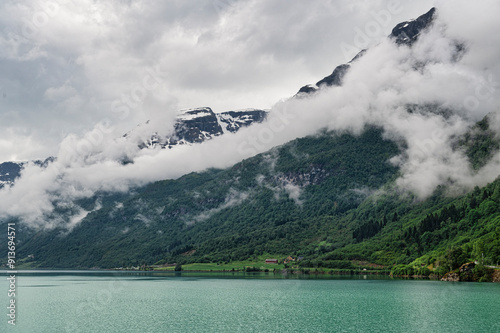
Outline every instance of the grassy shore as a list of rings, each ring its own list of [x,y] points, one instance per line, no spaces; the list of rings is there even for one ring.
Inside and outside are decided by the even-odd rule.
[[[194,263],[190,264],[182,265],[182,270],[185,271],[246,271],[250,269],[255,269],[259,271],[266,271],[266,269],[269,271],[280,271],[285,268],[284,264],[267,264],[261,261],[257,262],[253,261],[238,261],[240,262],[222,263]],[[173,265],[168,267],[159,267],[153,269],[155,270],[161,270],[172,271],[176,268]]]
[[[193,272],[278,272],[314,274],[371,274],[388,275],[391,270],[383,269],[373,269],[373,267],[365,267],[361,266],[354,269],[316,268],[318,267],[300,267],[296,262],[292,262],[285,264],[281,261],[277,264],[273,264],[265,263],[265,259],[261,258],[257,258],[257,260],[236,261],[228,263],[194,263],[182,265],[182,271]],[[166,267],[154,267],[153,270],[158,271],[175,271],[175,266],[168,266]]]

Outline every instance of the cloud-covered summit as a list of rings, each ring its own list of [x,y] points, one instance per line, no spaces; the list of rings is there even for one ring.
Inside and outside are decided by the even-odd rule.
[[[252,107],[267,110],[279,99],[293,94],[299,86],[331,71],[333,65],[346,62],[340,46],[344,43],[364,48],[380,40],[397,23],[419,14],[431,7],[431,1],[421,1],[417,4],[388,1],[355,2],[342,0],[287,1],[199,0],[171,0],[156,2],[139,0],[125,1],[103,1],[29,0],[20,2],[11,0],[0,3],[0,133],[0,162],[40,159],[55,155],[62,140],[70,134],[81,136],[100,122],[111,123],[117,137],[145,120],[173,121],[178,109],[209,106],[216,112]],[[359,28],[365,32],[365,25],[391,9],[391,14],[363,45],[354,44]]]

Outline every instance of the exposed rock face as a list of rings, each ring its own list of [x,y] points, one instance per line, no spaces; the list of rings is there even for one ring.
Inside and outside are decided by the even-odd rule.
[[[433,21],[435,12],[435,8],[432,8],[430,11],[414,20],[403,22],[396,25],[389,36],[392,39],[399,45],[406,45],[411,46],[414,42],[418,40],[418,36],[427,28],[430,26]],[[362,50],[347,64],[343,64],[336,67],[332,73],[316,83],[316,85],[308,85],[301,87],[297,95],[302,96],[306,94],[312,93],[318,90],[323,86],[341,86],[344,77],[348,71],[352,63],[364,55],[367,50]]]
[[[336,67],[332,73],[316,83],[315,85],[307,85],[300,88],[298,94],[307,94],[312,93],[324,86],[341,86],[345,75],[348,71],[350,67],[350,64],[343,64]],[[359,54],[351,61],[352,62],[357,58]]]
[[[317,90],[317,87],[313,85],[307,84],[309,85],[304,86],[300,88],[298,94],[304,93],[307,94],[314,92]]]
[[[4,186],[13,184],[16,178],[18,178],[22,169],[23,163],[7,162],[0,164],[0,188],[4,187]]]
[[[444,281],[474,281],[474,277],[473,270],[474,269],[476,265],[474,262],[469,262],[471,263],[466,263],[461,266],[458,270],[458,272],[453,272],[453,271],[446,274],[444,276],[441,280]]]
[[[13,185],[15,181],[21,174],[22,168],[29,162],[5,162],[0,164],[0,189],[4,187],[4,186]],[[43,168],[47,167],[47,165],[55,160],[55,157],[50,157],[43,161],[37,160],[31,162]]]
[[[255,123],[259,123],[263,121],[267,116],[267,112],[263,110],[249,109],[248,110],[228,111],[216,115],[223,129],[233,133],[237,132],[240,128],[249,126]]]
[[[474,262],[470,262],[470,263],[463,264],[459,269],[460,281],[472,281],[476,280],[474,278],[473,268],[474,269],[476,265]]]
[[[173,134],[169,136],[163,137],[154,132],[149,139],[139,144],[139,148],[153,148],[157,147],[166,148],[171,148],[176,145],[200,143],[226,133],[235,133],[240,129],[263,121],[267,115],[267,111],[254,109],[239,110],[220,113],[214,113],[210,107],[203,107],[199,108],[183,110],[178,117],[174,126]],[[124,136],[130,136],[131,131]]]
[[[446,274],[445,274],[441,280],[441,281],[445,281],[456,282],[460,281],[460,277],[458,273],[454,272],[450,272]]]
[[[338,86],[342,85],[342,81],[350,66],[349,64],[343,64],[341,65],[336,67],[332,73],[316,83],[317,86],[320,87],[323,85],[330,86]]]
[[[488,266],[484,266],[478,265],[474,262],[470,262],[464,264],[459,268],[457,272],[449,272],[440,280],[445,281],[452,281],[473,282],[480,281],[478,282],[487,281],[500,282],[500,271],[492,268]],[[478,266],[478,269],[475,267]]]
[[[500,270],[495,270],[493,273],[492,278],[492,282],[495,282],[500,283]]]
[[[221,127],[215,114],[208,106],[207,108],[202,108],[186,111],[180,115],[176,124],[175,125],[175,135],[169,145],[171,145],[178,143],[200,143],[206,140],[223,134],[222,127]]]
[[[405,44],[410,46],[416,41],[423,30],[430,26],[433,21],[434,15],[436,10],[433,8],[428,12],[418,17],[417,19],[400,23],[391,31],[390,37],[394,39],[395,43],[399,45]]]

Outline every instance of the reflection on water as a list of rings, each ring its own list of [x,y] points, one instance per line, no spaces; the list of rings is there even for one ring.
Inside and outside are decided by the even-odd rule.
[[[226,273],[78,271],[32,271],[18,273],[16,299],[18,319],[15,330],[20,332],[311,332],[500,332],[498,313],[500,306],[500,284],[456,283],[422,280],[394,280],[384,276],[361,275],[347,276],[315,275],[281,275],[270,273]],[[8,280],[1,279],[0,290],[8,291]],[[7,332],[7,320],[0,323],[0,332]],[[1,294],[6,304],[6,292]]]
[[[134,277],[149,278],[153,279],[157,278],[168,277],[219,278],[229,279],[233,278],[242,279],[321,279],[361,280],[359,279],[381,280],[394,279],[389,276],[382,274],[378,275],[356,274],[316,274],[312,273],[308,274],[285,274],[269,272],[185,272],[163,271],[133,271],[111,270],[24,270],[17,273],[18,276],[89,276]],[[0,271],[0,274],[3,273],[7,274],[7,271]]]

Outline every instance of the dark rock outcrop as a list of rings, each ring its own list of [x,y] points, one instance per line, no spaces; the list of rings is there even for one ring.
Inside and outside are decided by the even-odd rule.
[[[15,179],[19,177],[22,169],[23,163],[7,162],[5,162],[0,164],[0,188],[4,187],[6,185],[10,185],[14,183]]]
[[[500,280],[500,273],[494,269],[488,266],[481,265],[476,262],[470,262],[464,264],[457,270],[448,273],[443,276],[442,281],[450,281],[473,282],[490,282],[496,279]]]
[[[394,40],[397,45],[406,45],[411,46],[418,38],[421,33],[432,24],[435,12],[435,8],[432,8],[430,11],[414,20],[402,22],[394,27],[389,37]],[[344,77],[350,68],[351,64],[365,54],[367,50],[365,49],[359,52],[349,63],[337,66],[332,73],[316,83],[316,86],[312,85],[302,86],[296,96],[301,96],[316,92],[318,90],[323,86],[341,86]]]
[[[441,281],[456,282],[460,281],[460,275],[456,272],[448,272],[450,273],[446,273],[441,279]]]
[[[436,10],[433,8],[426,13],[420,16],[417,19],[400,23],[394,27],[389,37],[394,39],[395,43],[399,45],[407,45],[411,46],[418,38],[422,31],[429,27],[433,21]]]
[[[460,281],[473,281],[475,280],[474,275],[474,269],[476,266],[477,265],[473,262],[469,262],[471,263],[466,263],[462,265],[459,269]]]
[[[267,112],[263,110],[249,109],[248,110],[232,111],[223,112],[217,115],[220,123],[224,128],[226,130],[232,133],[237,132],[240,128],[249,126],[255,123],[260,123],[266,118]]]
[[[181,143],[200,143],[206,140],[223,134],[223,131],[214,112],[208,107],[186,111],[180,115],[176,124],[175,125],[175,135],[174,140]]]
[[[267,111],[254,109],[230,111],[219,113],[214,113],[210,107],[203,107],[199,108],[183,110],[175,122],[173,133],[168,136],[161,136],[154,132],[148,140],[139,143],[139,148],[153,148],[157,147],[166,148],[171,148],[176,145],[200,143],[222,135],[226,133],[235,133],[241,128],[249,126],[253,124],[262,122],[267,117]],[[125,134],[125,138],[132,136],[133,131]]]
[[[15,181],[21,174],[21,172],[25,165],[30,162],[5,162],[0,164],[0,189],[8,185],[13,185]],[[54,157],[50,157],[44,160],[36,160],[31,162],[37,165],[42,168],[46,167],[56,159]]]
[[[500,270],[495,270],[492,275],[492,282],[500,283]]]
[[[337,66],[332,73],[316,83],[317,86],[320,87],[323,85],[330,86],[338,86],[342,85],[342,80],[345,75],[350,67],[350,65],[348,64],[343,64],[338,66]]]
[[[318,88],[313,85],[308,85],[301,87],[298,92],[298,94],[308,94],[316,91],[317,89]]]

